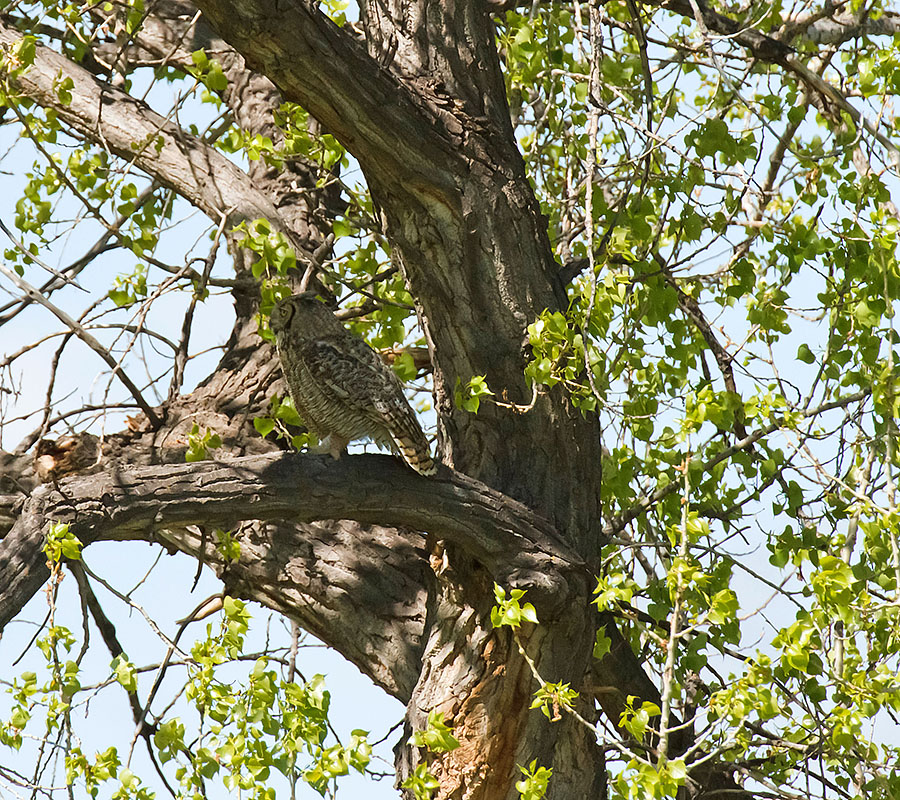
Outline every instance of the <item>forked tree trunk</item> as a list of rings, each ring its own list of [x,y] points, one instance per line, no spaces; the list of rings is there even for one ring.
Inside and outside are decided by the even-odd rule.
[[[567,300],[542,217],[514,139],[487,0],[375,0],[361,3],[365,44],[352,29],[337,27],[305,0],[148,0],[143,26],[116,41],[95,42],[102,61],[166,62],[187,72],[198,48],[220,61],[229,83],[222,97],[243,130],[278,140],[271,115],[283,99],[298,102],[359,160],[392,250],[415,297],[431,349],[441,461],[458,471],[426,480],[386,457],[325,458],[273,454],[274,444],[257,436],[252,421],[283,388],[271,349],[256,335],[257,287],[248,274],[248,255],[232,241],[236,327],[217,370],[188,396],[175,387],[160,412],[162,428],[131,430],[106,438],[102,473],[63,479],[63,491],[36,486],[27,455],[0,453],[0,631],[49,575],[41,546],[48,521],[69,522],[86,544],[99,539],[150,539],[200,558],[219,573],[227,591],[283,612],[341,652],[386,691],[408,704],[407,731],[424,729],[430,711],[441,711],[462,745],[448,754],[430,756],[401,741],[397,753],[399,782],[424,758],[441,781],[440,798],[499,800],[516,797],[517,763],[553,768],[548,799],[606,797],[606,768],[592,731],[596,700],[614,725],[629,694],[658,702],[658,693],[608,613],[602,619],[613,648],[600,662],[590,652],[601,619],[589,602],[602,539],[599,424],[573,408],[560,387],[540,394],[524,414],[508,406],[532,399],[523,376],[528,357],[526,328],[544,309],[565,310]],[[316,168],[291,159],[280,173],[258,160],[246,173],[204,141],[50,47],[37,45],[33,66],[12,79],[18,92],[54,112],[75,132],[139,168],[219,222],[234,224],[264,217],[296,245],[301,262],[322,245],[340,201],[336,185],[316,188]],[[541,625],[521,629],[519,641],[490,624],[493,580],[530,589]],[[537,685],[529,660],[546,681],[567,683],[579,693],[576,708],[587,724],[564,712],[552,720],[529,708]],[[235,461],[186,465],[179,447],[193,423],[217,430]],[[712,760],[693,770],[685,795],[724,790],[743,799],[726,764]],[[476,416],[454,406],[455,387],[481,374],[504,406],[485,401]],[[241,559],[226,564],[200,526],[238,529]],[[0,46],[16,48],[23,36],[10,18],[0,16]],[[93,7],[110,31],[122,25],[122,7]],[[71,100],[63,104],[58,86],[71,79]],[[672,736],[670,754],[686,750]]]
[[[546,393],[527,414],[484,402],[477,416],[454,407],[455,384],[483,374],[496,396],[525,405],[531,394],[522,375],[528,354],[526,328],[545,309],[564,309],[566,301],[541,215],[514,140],[491,20],[482,2],[372,2],[362,10],[371,59],[366,59],[349,37],[306,8],[264,2],[239,6],[217,0],[197,3],[221,35],[243,54],[250,65],[272,78],[286,97],[307,107],[359,160],[390,240],[422,312],[433,356],[441,457],[446,463],[518,499],[550,519],[584,561],[595,564],[600,542],[600,445],[598,425],[573,409],[560,390]],[[408,725],[424,729],[429,711],[442,711],[462,747],[433,759],[432,770],[441,780],[440,797],[492,800],[517,797],[518,764],[537,763],[554,769],[549,798],[604,797],[605,775],[602,752],[590,730],[565,712],[554,722],[529,708],[537,683],[508,633],[492,630],[489,614],[493,599],[491,578],[460,551],[434,543],[420,676],[409,703]],[[540,627],[521,636],[544,680],[564,682],[582,692],[588,687],[596,617],[587,580],[576,586],[555,618],[542,618]],[[404,743],[397,754],[401,781],[424,756]],[[313,60],[348,65],[329,76],[305,74]],[[592,720],[592,704],[584,693],[577,710]]]
[[[532,396],[523,375],[528,355],[526,327],[545,309],[565,310],[566,296],[539,209],[513,136],[491,21],[482,2],[378,2],[362,8],[369,51],[307,3],[198,1],[211,26],[260,74],[271,79],[286,99],[301,103],[355,155],[363,169],[386,232],[421,312],[432,354],[441,458],[446,464],[524,503],[551,523],[578,560],[594,566],[601,545],[600,436],[597,420],[583,417],[558,388],[542,394],[527,413],[485,402],[476,416],[454,406],[456,384],[482,374],[498,399],[526,405]],[[241,564],[221,565],[214,549],[175,524],[157,535],[225,572],[226,586],[288,613],[340,649],[387,690],[408,702],[408,729],[424,729],[430,711],[442,711],[462,746],[446,755],[429,756],[402,742],[397,753],[399,782],[425,757],[441,781],[440,797],[492,800],[517,797],[518,764],[536,763],[553,769],[549,799],[605,797],[604,758],[589,727],[564,712],[554,721],[529,708],[537,684],[530,667],[507,631],[491,627],[492,574],[462,548],[432,538],[425,542],[431,570],[379,555],[399,539],[376,529],[335,527],[323,552],[337,552],[369,576],[380,563],[403,575],[385,608],[353,610],[351,592],[322,593],[316,586],[332,578],[318,553],[315,530],[303,529],[304,554],[282,544],[291,531],[264,525],[248,536]],[[520,642],[545,680],[569,684],[581,693],[576,708],[589,722],[596,715],[590,691],[596,611],[591,607],[588,573],[576,573],[551,598],[534,592],[542,624],[521,631]],[[228,426],[236,442],[248,440],[253,413],[261,413],[274,376],[263,372],[267,358],[253,331],[254,298],[236,288],[238,325],[220,369],[193,396],[170,403],[168,425],[204,409]],[[275,215],[309,253],[321,239],[321,224],[308,207],[292,206],[291,182],[256,165],[252,190],[232,175],[229,192],[247,198],[242,207],[216,189],[215,153],[209,154],[209,179],[191,184],[195,170],[157,159],[148,151],[138,165],[190,198],[209,214]],[[39,80],[42,67],[51,78],[67,69],[75,74],[84,109],[76,102],[58,111],[73,127],[126,155],[132,150],[127,132],[145,112],[122,96],[95,120],[96,97],[111,93],[83,71],[42,50],[25,90],[50,107],[57,99]],[[266,113],[278,101],[267,84],[228,54],[230,104],[246,129],[268,135]],[[210,45],[212,32],[201,24],[186,42],[167,40],[170,23],[140,32],[136,45],[189,62],[191,49]],[[42,506],[49,496],[39,493],[4,545],[38,546]],[[187,5],[175,1],[153,5],[183,23],[193,16]],[[360,633],[376,636],[380,624],[390,646],[360,646]],[[389,608],[404,607],[404,625],[384,624]],[[32,578],[16,603],[41,582],[39,557]],[[167,153],[191,155],[185,135]],[[411,560],[422,541],[402,534]],[[169,429],[141,441],[152,450]],[[97,487],[82,485],[87,509]],[[15,559],[0,559],[0,569],[17,570]],[[399,647],[404,632],[419,640]],[[272,576],[292,574],[289,585]],[[396,663],[384,666],[389,651]]]

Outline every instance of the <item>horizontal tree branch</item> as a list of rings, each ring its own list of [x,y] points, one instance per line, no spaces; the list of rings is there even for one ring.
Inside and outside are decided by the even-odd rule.
[[[392,457],[375,455],[349,456],[335,462],[326,456],[274,454],[214,462],[124,468],[62,480],[59,490],[49,485],[34,490],[9,534],[0,543],[0,630],[14,616],[50,575],[40,548],[50,522],[66,522],[82,541],[166,538],[162,531],[196,525],[229,530],[246,520],[284,520],[299,522],[339,519],[409,528],[448,540],[462,547],[501,584],[526,588],[545,619],[553,619],[572,597],[568,580],[584,581],[588,574],[578,557],[560,543],[551,525],[521,504],[468,477],[443,468],[437,478],[420,477]]]
[[[697,0],[705,24],[711,31],[728,36],[749,50],[760,60],[782,63],[784,58],[793,51],[791,47],[778,40],[747,26],[736,20],[710,9],[704,0]],[[689,0],[646,0],[644,4],[653,7],[660,7],[689,18],[694,18],[694,13]],[[534,3],[521,0],[485,0],[485,4],[491,13],[501,13],[518,8],[530,8]]]
[[[892,11],[884,11],[874,18],[867,7],[856,13],[831,16],[823,16],[821,12],[806,15],[800,18],[787,20],[782,27],[780,38],[785,39],[798,37],[820,45],[836,45],[857,37],[895,36],[900,30],[900,14]]]

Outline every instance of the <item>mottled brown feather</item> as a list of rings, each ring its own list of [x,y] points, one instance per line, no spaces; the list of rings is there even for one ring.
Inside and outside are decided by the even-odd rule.
[[[409,466],[424,475],[434,474],[436,468],[430,454],[426,438],[395,374],[365,342],[348,331],[326,306],[308,292],[278,302],[272,313],[271,326],[276,335],[278,352],[289,389],[299,415],[320,438],[332,436],[344,442],[367,438],[400,454]]]

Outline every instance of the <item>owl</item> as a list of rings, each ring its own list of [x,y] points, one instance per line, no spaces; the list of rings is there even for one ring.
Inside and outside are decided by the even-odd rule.
[[[408,465],[422,475],[432,475],[437,471],[425,436],[405,396],[399,379],[368,344],[348,331],[327,307],[310,291],[279,301],[271,313],[270,326],[276,337],[277,349],[288,387],[298,413],[311,430],[319,436],[324,449],[337,459],[350,441],[368,437],[379,446],[385,446],[401,456]]]

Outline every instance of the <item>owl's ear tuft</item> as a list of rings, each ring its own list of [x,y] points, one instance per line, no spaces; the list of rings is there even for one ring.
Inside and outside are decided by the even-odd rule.
[[[322,307],[330,309],[327,301],[314,291],[307,291],[294,295],[291,299],[294,305],[304,308],[311,308]]]

